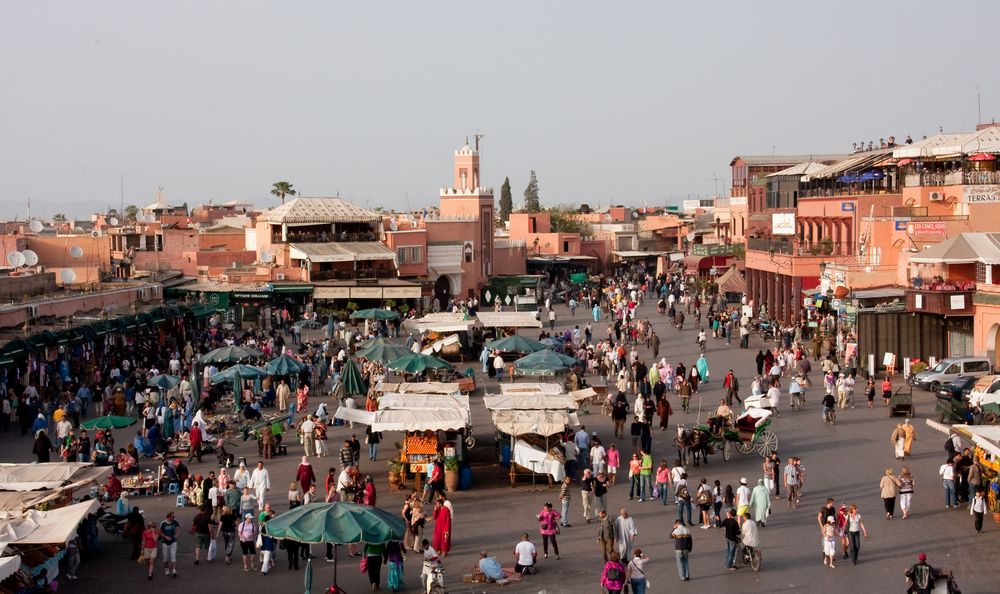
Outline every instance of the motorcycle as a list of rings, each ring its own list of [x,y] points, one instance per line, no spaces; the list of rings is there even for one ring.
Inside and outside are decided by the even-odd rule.
[[[101,507],[94,514],[97,520],[102,526],[107,534],[111,535],[124,536],[126,521],[126,516],[114,514]]]
[[[746,546],[741,543],[736,554],[735,563],[736,567],[749,566],[755,572],[759,572],[762,565],[762,554],[760,550],[755,547]]]

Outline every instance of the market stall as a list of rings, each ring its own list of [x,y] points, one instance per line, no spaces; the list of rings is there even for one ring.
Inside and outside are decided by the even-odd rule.
[[[67,543],[75,536],[79,525],[89,515],[101,507],[97,499],[83,502],[45,511],[31,509],[23,512],[8,511],[0,512],[0,543],[4,543],[2,555],[14,554],[19,561],[17,568],[12,561],[3,561],[8,557],[0,557],[0,575],[7,574],[0,587],[7,588],[11,591],[20,591],[31,582],[32,577],[38,576],[44,568],[49,580],[58,578],[61,559],[65,556]]]
[[[471,355],[473,351],[481,341],[481,325],[478,319],[467,314],[445,312],[447,313],[432,313],[418,319],[408,320],[403,324],[406,331],[421,337],[422,352],[428,355],[432,354],[447,359],[464,361],[466,355]]]
[[[499,384],[501,394],[530,394],[534,393],[555,394],[563,394],[565,391],[563,384],[553,383],[516,383],[512,384]]]
[[[460,392],[460,384],[457,382],[383,382],[382,386],[385,393],[414,394],[452,394]]]
[[[562,433],[568,427],[580,426],[575,412],[578,404],[568,395],[537,392],[515,393],[484,396],[484,404],[491,413],[497,434],[498,459],[503,463],[509,463],[511,486],[515,485],[518,477],[531,477],[533,482],[537,474],[545,475],[550,487],[565,477],[565,459],[558,440],[551,437]]]
[[[515,332],[520,328],[542,328],[543,326],[538,311],[518,311],[490,312],[482,311],[477,313],[477,318],[485,329],[494,329],[499,334],[505,329],[511,332]]]

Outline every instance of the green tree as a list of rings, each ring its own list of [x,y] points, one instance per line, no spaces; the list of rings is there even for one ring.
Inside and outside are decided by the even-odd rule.
[[[124,213],[126,220],[134,222],[136,221],[139,208],[130,204],[124,208]]]
[[[525,211],[531,213],[540,212],[541,209],[540,204],[538,183],[535,170],[531,170],[528,184],[524,191],[524,195]]]
[[[568,205],[557,205],[544,210],[550,215],[553,232],[573,233],[577,233],[583,236],[590,235],[591,228],[589,223],[579,218],[579,214],[575,207]]]
[[[270,193],[275,196],[280,198],[282,204],[284,204],[285,196],[288,195],[295,196],[296,192],[293,188],[292,184],[286,181],[280,181],[274,183]]]
[[[508,220],[513,208],[511,189],[509,177],[505,177],[505,181],[501,187],[501,193],[499,207],[499,215],[501,223]]]
[[[52,220],[55,222],[65,222],[67,219],[66,215],[61,213],[56,213],[58,214],[53,215]]]

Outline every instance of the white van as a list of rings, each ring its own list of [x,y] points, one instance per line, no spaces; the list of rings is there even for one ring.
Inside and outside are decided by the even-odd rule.
[[[969,376],[978,377],[989,375],[992,369],[990,360],[984,357],[962,357],[960,358],[946,358],[933,367],[920,372],[912,376],[909,381],[911,385],[936,393],[940,386],[960,377],[965,377]]]

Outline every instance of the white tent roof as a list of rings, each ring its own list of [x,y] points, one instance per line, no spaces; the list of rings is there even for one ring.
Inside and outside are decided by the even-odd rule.
[[[458,382],[403,382],[399,383],[383,382],[382,386],[385,392],[390,393],[392,392],[402,394],[452,394],[460,392],[460,388]]]
[[[978,425],[974,426],[959,424],[949,426],[938,423],[929,419],[925,419],[927,425],[932,428],[946,435],[950,435],[953,432],[971,441],[994,457],[1000,456],[1000,427],[996,426],[982,426]]]
[[[483,401],[487,409],[492,411],[507,410],[575,410],[579,407],[577,403],[570,395],[556,394],[533,393],[529,394],[485,395]]]
[[[384,393],[379,399],[379,410],[425,409],[446,410],[461,410],[470,411],[469,396],[459,394],[411,394],[407,395],[396,393]]]
[[[371,427],[372,431],[380,432],[393,431],[422,431],[459,430],[465,428],[469,422],[468,412],[457,409],[445,410],[439,409],[429,410],[381,410],[376,412]]]
[[[979,262],[989,265],[1000,264],[1000,233],[961,233],[943,241],[909,258],[911,263],[932,264],[966,264]]]
[[[524,383],[516,383],[500,384],[500,390],[502,394],[529,394],[533,393],[560,394],[566,392],[561,384],[551,383],[538,383],[526,382]]]
[[[358,423],[367,426],[371,426],[374,421],[374,412],[367,411],[360,409],[343,407],[339,407],[334,414],[334,418],[353,423]]]
[[[534,328],[542,328],[542,322],[537,317],[537,312],[478,312],[477,316],[483,326],[488,328],[497,327]]]
[[[91,500],[47,511],[30,510],[24,513],[0,522],[0,541],[10,544],[65,544],[76,532],[76,528],[83,519],[101,505],[98,500]]]
[[[0,581],[2,581],[14,574],[20,569],[21,561],[20,556],[16,555],[14,556],[9,556],[0,558]]]
[[[967,134],[959,134],[951,133],[949,134],[939,134],[908,144],[899,145],[892,151],[892,157],[897,159],[908,158],[917,158],[925,156],[931,156],[934,149],[938,147],[949,146],[962,143]]]
[[[82,482],[90,480],[97,480],[109,471],[104,468],[96,468],[90,463],[55,462],[36,464],[0,464],[0,491],[33,491],[43,489],[52,489],[64,486],[70,482]]]
[[[584,388],[584,389],[573,391],[567,394],[576,401],[579,402],[597,395],[597,392],[592,388]]]
[[[542,410],[501,410],[493,413],[493,420],[498,430],[511,435],[535,434],[545,436],[561,433],[568,426],[580,426],[576,413],[568,413],[564,411]]]
[[[467,317],[466,314],[445,312],[428,314],[421,318],[405,321],[404,325],[409,331],[413,332],[424,333],[429,331],[441,333],[450,332],[468,331],[480,323],[476,317]]]
[[[1000,143],[1000,128],[994,127],[989,127],[978,131],[962,135],[953,143],[937,145],[929,150],[930,154],[934,156],[970,155],[982,152],[996,152],[998,143]]]

